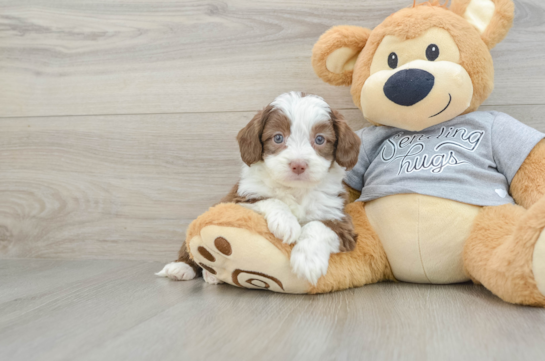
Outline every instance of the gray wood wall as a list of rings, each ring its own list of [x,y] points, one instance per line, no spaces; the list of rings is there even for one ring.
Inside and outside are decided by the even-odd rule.
[[[411,4],[412,0],[191,1],[177,0],[134,0],[120,1],[96,0],[0,1],[0,258],[67,258],[159,260],[172,260],[182,240],[187,224],[225,194],[238,177],[240,162],[234,135],[256,112],[283,91],[301,90],[323,96],[333,107],[339,108],[356,129],[364,125],[363,117],[352,103],[348,88],[328,86],[314,75],[310,62],[311,48],[321,33],[333,25],[348,24],[373,27],[394,11]],[[493,50],[496,73],[496,90],[482,108],[503,111],[545,132],[545,3],[540,0],[518,0],[515,25],[507,39]]]

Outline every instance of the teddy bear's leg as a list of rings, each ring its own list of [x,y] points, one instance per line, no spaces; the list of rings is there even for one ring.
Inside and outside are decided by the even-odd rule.
[[[485,207],[477,217],[471,234],[465,245],[464,254],[464,263],[466,270],[474,281],[482,284],[492,292],[504,300],[512,303],[545,307],[545,196],[527,210],[520,206],[512,205],[506,205],[494,207]]]
[[[352,217],[358,234],[358,244],[353,252],[331,255],[327,274],[320,279],[315,287],[307,281],[299,278],[291,271],[290,256],[292,247],[275,238],[268,229],[266,220],[260,215],[244,207],[234,204],[221,204],[214,207],[194,221],[189,227],[186,240],[191,256],[195,262],[216,279],[240,287],[258,289],[265,289],[277,292],[294,293],[322,293],[354,287],[387,279],[393,279],[386,256],[378,238],[368,223],[362,203],[348,205],[347,210]]]

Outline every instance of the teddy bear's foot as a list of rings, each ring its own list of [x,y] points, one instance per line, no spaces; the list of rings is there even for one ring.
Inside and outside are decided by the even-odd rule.
[[[239,287],[254,289],[262,289],[285,293],[308,293],[311,287],[308,282],[300,279],[291,271],[289,255],[272,244],[269,240],[258,234],[242,228],[209,225],[202,228],[199,233],[188,241],[189,249],[194,261],[202,267],[204,271],[203,275],[206,281],[213,284],[224,282]]]

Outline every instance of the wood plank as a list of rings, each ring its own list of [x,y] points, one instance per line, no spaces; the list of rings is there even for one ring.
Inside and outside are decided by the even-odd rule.
[[[222,197],[237,180],[241,163],[235,138],[236,133],[252,118],[254,112],[236,112],[232,113],[202,113],[153,115],[31,118],[0,118],[0,242],[0,257],[76,258],[166,260],[173,259],[183,239],[187,225]],[[545,106],[507,106],[494,108],[506,112],[545,132]],[[342,110],[354,129],[365,125],[360,112],[356,110]]]
[[[386,283],[330,294],[314,296],[276,294],[265,291],[249,291],[227,285],[209,286],[200,279],[184,282],[175,282],[152,276],[161,264],[154,262],[84,260],[80,261],[7,260],[0,263],[0,285],[19,283],[22,290],[0,301],[0,359],[5,360],[151,360],[331,360],[444,360],[448,359],[479,360],[540,360],[545,358],[545,310],[504,303],[481,287],[469,284],[443,286]],[[49,269],[49,275],[40,276],[43,269]]]
[[[411,4],[411,0],[359,0],[267,1],[235,0],[227,2],[166,0],[159,2],[126,0],[122,1],[52,0],[45,3],[39,0],[16,2],[3,0],[0,7],[0,117],[23,116],[239,111],[257,110],[281,92],[301,90],[322,95],[338,108],[354,108],[347,87],[335,88],[324,83],[314,75],[310,62],[311,49],[318,37],[331,26],[345,24],[374,27],[391,13]],[[545,57],[545,4],[539,0],[516,0],[517,14],[514,27],[507,39],[493,50],[496,72],[496,91],[488,101],[487,105],[543,104],[545,97],[545,73],[541,71]]]
[[[137,254],[139,259],[155,259],[160,254],[174,256],[183,238],[183,232],[188,222],[220,199],[237,180],[240,166],[238,147],[235,140],[236,133],[251,117],[252,113],[212,114],[141,116],[74,117],[18,119],[0,119],[0,170],[0,238],[1,254],[14,257],[77,257],[86,254],[91,257],[124,258]]]

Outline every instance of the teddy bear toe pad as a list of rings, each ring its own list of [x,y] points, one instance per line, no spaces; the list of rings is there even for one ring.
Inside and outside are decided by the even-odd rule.
[[[201,229],[200,234],[189,240],[189,246],[190,252],[195,262],[216,279],[235,286],[252,289],[261,289],[285,293],[307,293],[311,287],[307,281],[299,279],[291,271],[289,257],[265,238],[248,230],[239,228],[210,225]]]

